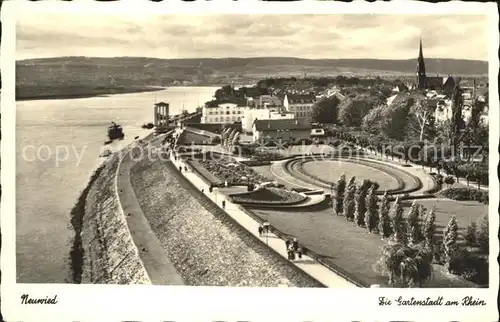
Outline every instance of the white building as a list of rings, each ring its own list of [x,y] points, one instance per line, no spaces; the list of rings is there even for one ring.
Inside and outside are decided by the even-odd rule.
[[[240,122],[246,108],[246,104],[226,103],[221,103],[214,107],[205,105],[203,108],[202,113],[201,123],[216,123],[220,124]]]
[[[284,111],[282,113],[279,109],[271,108],[263,108],[259,109],[251,108],[246,108],[243,115],[241,118],[243,132],[249,133],[252,132],[252,127],[255,120],[264,120],[285,119],[293,119],[296,115],[293,113],[288,113]]]
[[[312,116],[312,111],[316,98],[314,95],[300,95],[286,94],[284,100],[283,105],[286,111],[294,114],[296,118],[303,118],[310,119]]]

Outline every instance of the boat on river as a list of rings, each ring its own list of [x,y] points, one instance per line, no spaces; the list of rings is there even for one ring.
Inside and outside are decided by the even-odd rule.
[[[111,126],[108,127],[108,137],[110,141],[116,140],[116,139],[120,140],[124,139],[124,135],[122,127],[114,122],[110,122],[112,123]]]

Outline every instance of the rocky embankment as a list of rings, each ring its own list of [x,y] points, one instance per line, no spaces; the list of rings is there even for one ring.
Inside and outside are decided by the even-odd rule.
[[[284,286],[307,287],[321,287],[321,284],[277,254],[243,228],[235,223],[220,209],[203,196],[202,192],[195,189],[177,171],[170,162],[149,160],[145,158],[134,165],[131,171],[131,181],[142,209],[165,252],[179,273],[188,285],[199,286],[250,286],[269,287]]]
[[[89,186],[84,193],[84,210],[80,217],[74,213],[72,222],[75,230],[75,240],[72,257],[74,278],[76,283],[121,284],[150,284],[149,278],[139,257],[137,249],[133,242],[126,220],[118,200],[116,188],[116,175],[119,163],[119,157],[117,153],[110,157],[92,178]]]

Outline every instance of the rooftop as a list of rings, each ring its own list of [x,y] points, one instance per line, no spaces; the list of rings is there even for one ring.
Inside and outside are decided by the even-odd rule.
[[[316,99],[314,95],[308,94],[300,95],[302,94],[286,94],[289,104],[309,104],[314,103]]]
[[[310,130],[312,127],[310,121],[306,119],[275,119],[271,120],[255,120],[254,123],[257,131],[267,131],[288,130]]]

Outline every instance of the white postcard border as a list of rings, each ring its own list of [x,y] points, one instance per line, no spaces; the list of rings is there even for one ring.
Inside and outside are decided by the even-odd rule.
[[[1,60],[3,89],[1,94],[2,112],[2,201],[1,205],[2,243],[1,261],[2,279],[1,292],[3,317],[7,320],[29,321],[58,320],[84,321],[88,320],[195,321],[282,321],[382,320],[431,320],[489,321],[497,318],[497,301],[499,273],[496,257],[499,251],[497,235],[499,226],[498,209],[498,193],[490,193],[490,289],[302,289],[266,288],[232,288],[145,286],[35,284],[16,284],[15,245],[15,129],[15,48],[14,11],[23,7],[15,1],[4,3],[2,9],[3,32],[2,37]],[[105,14],[148,12],[153,13],[192,14],[235,13],[254,14],[260,13],[319,14],[364,13],[453,14],[486,14],[489,20],[489,79],[491,102],[499,102],[497,78],[499,68],[498,57],[499,39],[497,6],[493,3],[486,4],[457,2],[434,4],[407,1],[376,3],[359,2],[345,3],[303,1],[288,4],[271,2],[243,1],[209,1],[192,3],[169,0],[162,3],[155,3],[144,1],[123,1],[106,4],[87,1],[76,1],[68,3],[30,3],[29,5],[50,6],[56,11],[62,4],[83,13],[87,10],[96,10]],[[413,296],[420,298],[442,296],[447,300],[461,300],[465,295],[486,300],[489,305],[476,307],[412,307],[400,308],[396,306],[378,307],[378,296],[409,298]],[[490,188],[492,192],[499,192],[499,185],[496,170],[498,163],[499,124],[492,120],[499,120],[499,107],[493,103],[490,107]],[[59,303],[55,305],[37,306],[20,305],[20,296],[27,292],[34,297],[57,294]]]

